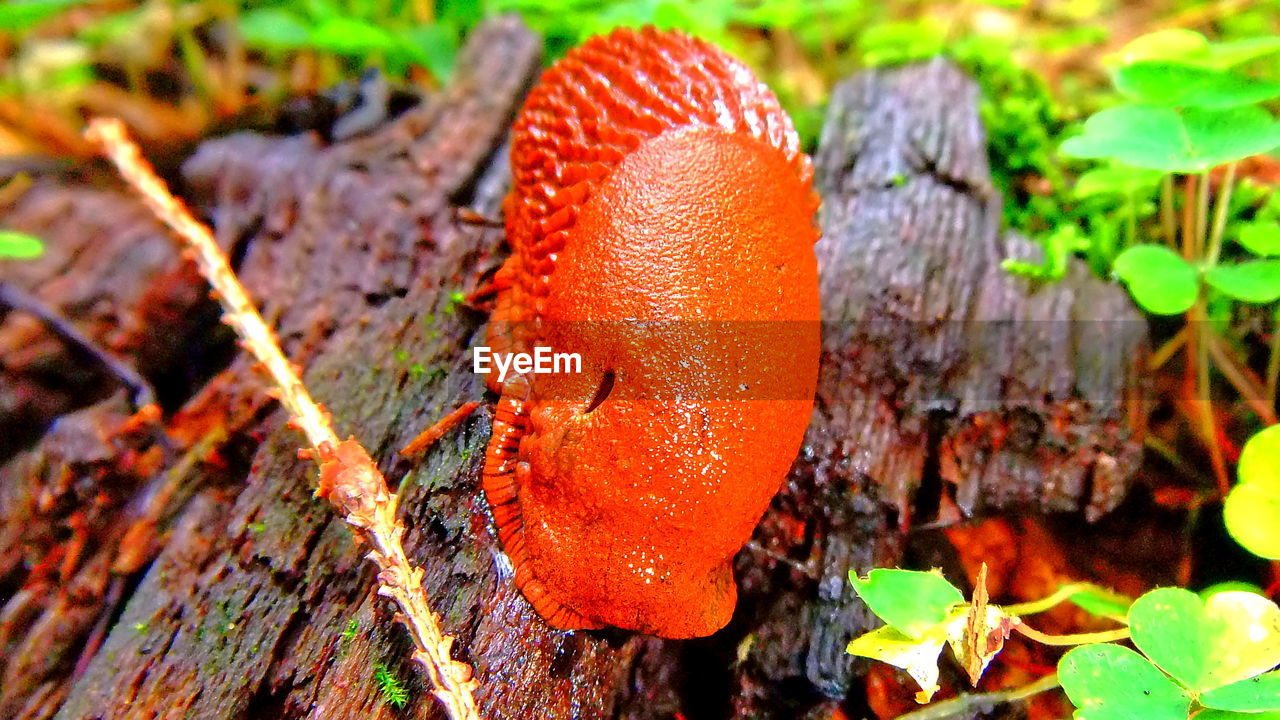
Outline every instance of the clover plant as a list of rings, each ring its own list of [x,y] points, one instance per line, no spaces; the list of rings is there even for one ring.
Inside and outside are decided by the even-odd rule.
[[[1087,583],[1066,586],[1042,601],[1003,606],[986,603],[985,566],[969,601],[939,573],[888,569],[873,569],[866,578],[850,575],[855,592],[886,625],[852,640],[847,652],[902,667],[922,688],[916,700],[927,703],[938,688],[938,662],[943,647],[949,645],[974,685],[1013,630],[1045,644],[1076,645],[1058,663],[1058,681],[1075,707],[1077,720],[1187,720],[1275,720],[1280,714],[1280,608],[1259,593],[1227,589],[1202,596],[1179,588],[1157,588],[1132,601]],[[1050,636],[1029,628],[1022,618],[1067,600],[1099,616],[1110,618],[1124,626],[1115,631],[1065,636]],[[1129,639],[1137,650],[1110,642]],[[1039,682],[1036,690],[1050,689],[1055,684]]]
[[[1224,518],[1229,533],[1243,546],[1256,555],[1273,560],[1280,560],[1280,426],[1272,426],[1251,437],[1242,450],[1237,469],[1238,481],[1227,496],[1224,505]]]

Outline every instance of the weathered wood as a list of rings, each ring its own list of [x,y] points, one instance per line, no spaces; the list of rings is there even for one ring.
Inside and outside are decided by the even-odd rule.
[[[1000,201],[991,187],[975,84],[947,62],[935,61],[926,65],[863,73],[836,86],[815,163],[822,200],[823,239],[818,244],[824,327],[824,353],[814,418],[792,477],[756,532],[755,547],[739,556],[738,570],[744,596],[739,637],[755,636],[750,650],[734,671],[734,708],[740,717],[788,716],[777,709],[797,705],[796,714],[846,696],[862,662],[843,654],[847,641],[869,628],[868,612],[848,588],[847,573],[899,563],[908,526],[1003,510],[1083,512],[1090,519],[1116,506],[1140,458],[1144,389],[1138,372],[1145,351],[1146,323],[1122,289],[1099,280],[1077,261],[1062,282],[1040,286],[1008,274],[999,265],[1004,257],[1031,258],[1033,244],[999,230]]]
[[[480,700],[487,718],[725,717],[821,717],[843,701],[857,713],[857,667],[842,647],[871,620],[847,587],[846,573],[900,560],[905,526],[954,510],[977,513],[1014,508],[1102,513],[1118,500],[1138,452],[1124,403],[1141,391],[1131,364],[1140,355],[1144,328],[1123,293],[1075,266],[1065,282],[1038,287],[1002,273],[1001,258],[1028,252],[1026,242],[999,233],[972,83],[944,64],[865,74],[838,87],[816,164],[825,203],[820,253],[825,321],[823,380],[804,452],[736,567],[742,597],[733,623],[713,638],[675,643],[613,632],[565,634],[548,630],[514,588],[493,535],[477,479],[491,417],[479,411],[416,465],[395,459],[394,449],[459,402],[483,396],[466,352],[485,319],[450,299],[495,265],[501,232],[457,221],[458,205],[495,215],[507,182],[501,139],[537,67],[538,39],[506,19],[476,31],[449,89],[370,135],[327,147],[310,135],[282,139],[245,134],[205,143],[185,166],[186,193],[207,215],[316,395],[333,412],[339,432],[356,434],[400,483],[410,556],[427,568],[427,591],[481,682]],[[2,468],[15,490],[0,501],[0,558],[52,550],[72,511],[43,509],[32,499],[66,469],[87,489],[102,467],[129,480],[92,519],[95,547],[64,581],[53,575],[1,620],[9,712],[44,718],[271,718],[439,717],[439,710],[406,660],[408,646],[343,525],[310,493],[312,469],[294,456],[300,439],[265,402],[247,361],[239,357],[167,423],[178,447],[147,465],[128,464],[154,445],[140,429],[121,426],[122,407],[103,405]],[[158,524],[168,535],[143,544],[142,559],[122,564],[120,532],[164,483],[157,480],[188,456],[182,492],[164,501]],[[122,588],[123,611],[74,684],[65,680],[106,611],[113,582]],[[405,679],[413,699],[402,711],[383,704],[372,679],[379,663]],[[47,598],[74,585],[82,588],[70,632],[40,631],[74,615]],[[43,642],[57,648],[57,658],[37,668],[13,654]],[[196,443],[215,429],[230,433],[220,458],[205,459]],[[40,519],[43,541],[22,541],[23,513]],[[16,561],[4,567],[5,590],[17,590],[25,573]],[[1093,320],[1113,321],[1120,331],[1086,342]],[[58,495],[67,506],[87,503],[88,491]],[[27,670],[19,693],[9,673],[22,662]]]

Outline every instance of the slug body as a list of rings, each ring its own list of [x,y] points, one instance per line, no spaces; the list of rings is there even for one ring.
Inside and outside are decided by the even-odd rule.
[[[812,410],[819,358],[819,310],[811,165],[777,99],[744,66],[710,45],[682,34],[646,29],[593,38],[546,71],[517,119],[512,146],[513,188],[504,205],[511,256],[497,276],[499,293],[487,340],[494,352],[530,352],[538,346],[581,355],[581,373],[489,375],[489,385],[501,394],[482,479],[502,545],[515,566],[515,582],[543,618],[560,629],[613,626],[674,638],[708,635],[728,623],[737,598],[730,560],[748,538],[794,461]]]

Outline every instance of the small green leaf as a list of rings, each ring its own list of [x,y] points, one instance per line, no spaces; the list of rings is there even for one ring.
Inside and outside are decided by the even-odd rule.
[[[1114,80],[1117,89],[1140,103],[1155,105],[1225,108],[1261,102],[1280,96],[1280,82],[1260,80],[1236,73],[1178,64],[1174,62],[1143,61],[1123,67],[1115,73]]]
[[[1250,678],[1206,692],[1200,696],[1199,701],[1203,706],[1216,709],[1251,713],[1265,711],[1280,711],[1280,670]]]
[[[293,13],[280,8],[259,8],[247,12],[240,16],[238,28],[247,45],[260,48],[282,50],[305,48],[311,45],[311,33],[305,22]]]
[[[1153,194],[1164,173],[1121,165],[1094,168],[1080,175],[1072,192],[1077,199],[1111,195],[1126,198],[1132,196],[1148,196]]]
[[[44,245],[39,239],[31,235],[15,231],[6,231],[0,230],[0,258],[30,259],[38,257],[43,253]]]
[[[27,29],[53,17],[64,9],[86,2],[88,0],[8,0],[0,5],[0,31],[13,32]]]
[[[1189,591],[1178,588],[1158,588],[1139,597],[1130,608],[1128,614],[1133,642],[1152,662],[1188,688],[1196,689],[1210,664],[1208,643],[1201,598]]]
[[[1137,38],[1125,46],[1111,61],[1126,64],[1144,61],[1162,61],[1212,69],[1227,69],[1280,51],[1280,36],[1261,36],[1212,44],[1199,32],[1176,28],[1158,31]]]
[[[1267,671],[1280,663],[1280,608],[1261,595],[1243,592],[1223,592],[1203,601],[1195,594],[1179,588],[1158,588],[1137,599],[1128,612],[1132,641],[1153,663],[1192,691],[1201,692],[1239,681]]]
[[[1223,509],[1224,521],[1229,534],[1248,551],[1260,557],[1273,560],[1280,560],[1280,491],[1261,485],[1240,484],[1232,488],[1225,500]]]
[[[403,37],[406,53],[415,61],[427,68],[438,82],[445,82],[450,78],[453,72],[459,47],[457,30],[452,27],[439,22],[410,28]]]
[[[315,27],[311,34],[311,42],[315,47],[336,53],[358,56],[373,52],[395,50],[399,45],[397,39],[390,33],[376,25],[346,17],[327,17]]]
[[[1175,60],[1181,58],[1206,57],[1209,50],[1209,41],[1200,33],[1182,28],[1171,28],[1143,35],[1131,41],[1120,50],[1116,58],[1120,63],[1125,64],[1148,60]]]
[[[1280,425],[1274,425],[1260,431],[1249,438],[1242,450],[1237,467],[1238,479],[1241,484],[1259,485],[1280,493]]]
[[[1262,557],[1275,560],[1280,559],[1280,426],[1272,426],[1255,434],[1244,445],[1237,468],[1238,482],[1227,496],[1224,506],[1224,520],[1229,533],[1243,546],[1251,552]]]
[[[1193,305],[1199,292],[1198,273],[1185,259],[1165,246],[1150,244],[1131,246],[1117,256],[1113,265],[1114,274],[1125,282],[1134,298],[1142,307],[1152,313],[1165,315],[1182,313]]]
[[[941,651],[947,640],[945,629],[939,624],[930,637],[921,639],[910,638],[889,625],[864,634],[851,641],[846,648],[847,653],[884,662],[907,671],[922,689],[917,700],[927,702],[938,689],[938,661]]]
[[[1260,36],[1211,44],[1208,49],[1207,58],[1197,61],[1208,67],[1226,69],[1263,57],[1280,52],[1280,36],[1272,35],[1270,36]]]
[[[963,595],[937,571],[925,572],[896,569],[878,568],[870,571],[865,581],[850,571],[850,579],[855,591],[871,610],[887,624],[910,638],[917,638],[946,620],[952,606],[965,601]]]
[[[1086,120],[1083,134],[1067,139],[1060,148],[1065,156],[1083,158],[1107,158],[1138,167],[1169,172],[1203,172],[1217,165],[1268,151],[1280,144],[1280,124],[1260,107],[1249,105],[1227,108],[1188,108],[1181,110],[1170,107],[1146,105],[1123,105],[1098,112]]]
[[[1132,598],[1100,588],[1085,590],[1072,594],[1068,600],[1091,614],[1101,617],[1115,617],[1124,618],[1133,601]]]
[[[1263,594],[1263,590],[1259,587],[1251,583],[1240,581],[1223,581],[1225,582],[1216,583],[1201,590],[1197,593],[1201,598],[1206,600],[1216,594],[1223,592],[1248,592],[1256,594]]]
[[[1246,713],[1238,712],[1209,709],[1196,714],[1193,720],[1280,720],[1280,712],[1271,711],[1256,713]]]
[[[1206,270],[1205,279],[1208,284],[1226,295],[1245,302],[1262,304],[1272,302],[1280,297],[1280,260],[1260,260],[1231,265],[1219,265]]]
[[[1238,227],[1237,241],[1255,255],[1267,257],[1280,256],[1280,223],[1273,221],[1257,221],[1243,224]]]
[[[1191,702],[1185,691],[1139,654],[1125,647],[1111,644],[1091,644],[1074,648],[1066,653],[1059,662],[1059,676],[1063,689],[1077,709],[1075,720],[1187,720]]]

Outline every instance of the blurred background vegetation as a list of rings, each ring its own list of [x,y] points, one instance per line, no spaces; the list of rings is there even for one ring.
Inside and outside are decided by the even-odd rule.
[[[291,101],[316,95],[375,66],[396,86],[411,93],[447,83],[466,33],[487,16],[515,12],[545,37],[549,60],[588,37],[620,25],[678,28],[717,43],[754,67],[782,98],[810,150],[816,142],[828,93],[839,78],[862,67],[901,63],[943,53],[969,70],[984,88],[983,116],[991,136],[995,178],[1009,200],[1006,213],[1011,225],[1035,235],[1080,219],[1063,213],[1078,203],[1068,195],[1070,172],[1054,152],[1069,125],[1113,99],[1106,72],[1117,51],[1138,36],[1166,27],[1190,28],[1223,40],[1280,33],[1280,0],[1215,2],[1082,0],[981,2],[820,0],[7,0],[0,7],[0,155],[43,153],[83,157],[88,150],[78,135],[87,114],[113,114],[124,118],[156,154],[221,130],[276,124]]]
[[[1114,100],[1106,73],[1118,50],[1138,36],[1165,28],[1190,28],[1219,40],[1280,34],[1280,0],[1211,2],[1086,0],[981,2],[822,0],[7,0],[0,7],[0,155],[49,154],[84,158],[89,152],[78,132],[89,114],[113,114],[127,121],[155,156],[178,150],[197,139],[233,128],[276,126],[302,98],[317,97],[344,81],[355,81],[367,67],[378,68],[397,89],[410,95],[447,83],[466,33],[487,16],[515,12],[544,36],[549,60],[588,37],[620,25],[679,28],[719,44],[754,67],[780,96],[810,150],[816,143],[826,99],[836,80],[858,69],[947,54],[972,73],[984,90],[982,114],[991,136],[994,177],[1007,199],[1008,224],[1059,243],[1079,242],[1061,227],[1089,226],[1070,191],[1074,166],[1064,163],[1055,150],[1072,123]],[[1264,73],[1280,72],[1272,61]]]

